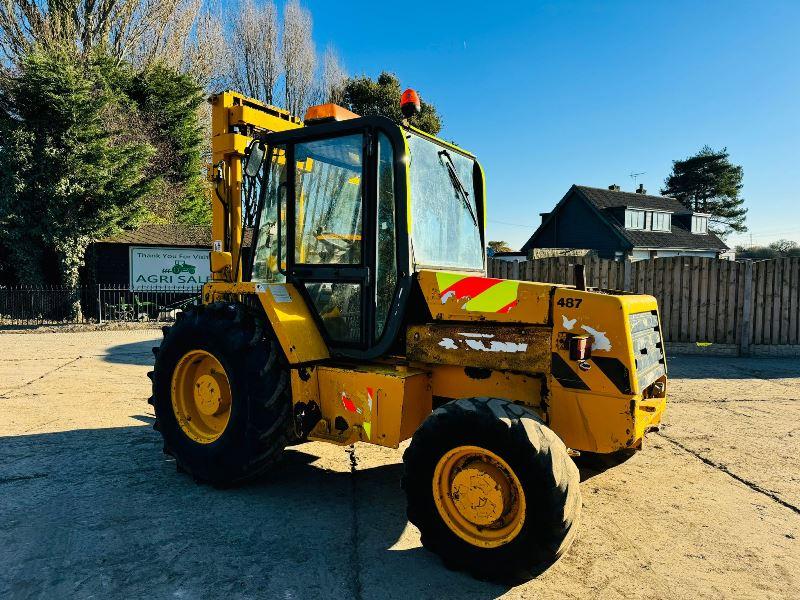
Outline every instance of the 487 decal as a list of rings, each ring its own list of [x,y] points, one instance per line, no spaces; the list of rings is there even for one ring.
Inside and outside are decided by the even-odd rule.
[[[583,298],[576,298],[569,297],[565,298],[560,298],[557,302],[558,307],[574,308],[578,308],[582,302]]]

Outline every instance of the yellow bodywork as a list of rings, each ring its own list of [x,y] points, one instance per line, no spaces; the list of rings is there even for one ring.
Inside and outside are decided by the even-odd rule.
[[[637,355],[629,324],[632,315],[658,315],[655,298],[637,295],[615,295],[548,284],[514,281],[517,303],[504,313],[465,309],[473,299],[453,296],[442,303],[441,296],[453,287],[452,274],[438,279],[433,271],[419,273],[418,282],[433,316],[427,324],[409,326],[406,332],[406,355],[388,357],[378,363],[355,365],[332,360],[319,329],[303,297],[292,284],[237,283],[211,282],[204,287],[204,302],[254,295],[259,301],[291,366],[293,404],[315,402],[323,414],[308,438],[343,444],[361,441],[392,447],[410,437],[437,401],[484,396],[503,398],[525,405],[541,416],[571,449],[603,453],[639,447],[646,431],[659,424],[666,404],[666,370],[642,390],[637,375]],[[568,340],[571,335],[588,335],[592,341],[592,356],[582,365],[570,359]],[[489,280],[473,289],[498,281],[493,286],[505,285],[507,280]],[[499,299],[505,303],[507,290],[500,290]],[[346,427],[337,430],[337,416]]]
[[[631,336],[630,317],[637,314],[654,315],[660,332],[655,299],[649,296],[623,295],[577,290],[570,286],[492,279],[466,274],[423,271],[418,274],[419,283],[433,320],[431,324],[410,327],[406,336],[410,359],[435,360],[435,365],[451,365],[447,376],[455,390],[465,393],[481,381],[476,377],[489,375],[467,367],[490,367],[492,378],[510,372],[540,377],[544,385],[527,397],[518,399],[498,393],[497,397],[516,400],[544,414],[548,424],[571,449],[604,453],[639,446],[645,431],[659,423],[666,403],[666,368],[658,380],[662,385],[659,391],[639,389],[636,349]],[[592,342],[592,356],[582,367],[570,359],[567,338],[573,335],[590,335]],[[523,327],[519,324],[547,324],[543,327]],[[466,397],[443,394],[447,398]],[[659,333],[659,348],[664,348]],[[516,296],[508,294],[514,288]]]
[[[419,369],[412,369],[405,366],[378,365],[356,366],[320,366],[292,371],[292,395],[294,404],[314,402],[320,406],[323,417],[309,435],[309,439],[328,441],[343,445],[361,441],[396,448],[402,440],[408,439],[432,410],[430,373]],[[337,421],[342,427],[337,429]]]
[[[587,371],[574,369],[587,389],[579,385],[571,387],[550,374],[551,398],[549,402],[549,425],[571,448],[603,453],[639,446],[646,430],[659,423],[666,404],[666,370],[660,379],[664,387],[651,398],[644,399],[636,377],[637,369],[630,329],[627,325],[632,314],[658,312],[654,297],[639,295],[613,295],[560,288],[554,294],[553,335],[552,352],[569,364],[569,352],[559,340],[565,335],[573,332],[589,334],[592,339],[592,359],[588,361],[592,368]],[[584,299],[579,307],[559,306],[559,301],[570,297]],[[600,361],[621,366],[616,370],[599,368]]]
[[[473,369],[451,365],[441,365],[419,364],[411,362],[415,367],[429,369],[431,373],[432,392],[434,396],[442,398],[497,397],[523,404],[534,409],[541,416],[545,415],[540,400],[547,389],[542,376],[528,375],[507,371],[484,369]]]
[[[237,283],[221,282],[210,282],[203,287],[203,303],[219,301],[241,300],[244,296],[251,295],[255,296],[262,307],[289,363],[293,365],[300,365],[324,360],[330,357],[327,347],[305,301],[293,285],[284,283],[269,283],[241,282]]]

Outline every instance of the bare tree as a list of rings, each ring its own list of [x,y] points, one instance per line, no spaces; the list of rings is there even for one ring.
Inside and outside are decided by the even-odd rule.
[[[82,2],[78,0],[64,0],[52,3],[48,0],[0,0],[0,45],[7,59],[12,61],[29,49],[34,42],[47,46],[68,41],[82,51],[90,49],[106,37],[110,29],[110,24],[119,9],[120,0],[101,0],[97,2]]]
[[[217,0],[213,0],[205,5],[196,21],[194,39],[190,48],[185,52],[183,69],[195,76],[198,81],[208,89],[217,89],[229,87],[231,55],[226,39],[221,8]]]
[[[323,65],[321,77],[321,83],[322,101],[338,104],[344,104],[344,94],[345,84],[348,78],[347,73],[335,49],[329,44],[323,56]]]
[[[310,12],[303,8],[297,0],[288,0],[284,9],[284,15],[282,49],[285,86],[285,107],[290,113],[302,116],[313,91],[316,62],[316,54],[314,42],[312,36],[312,20]]]
[[[233,30],[233,43],[231,48],[232,62],[232,80],[235,87],[241,92],[270,104],[274,104],[274,92],[280,72],[280,62],[278,42],[278,25],[277,8],[272,0],[267,0],[258,5],[252,0],[244,0],[240,4],[238,13],[234,21]]]
[[[57,45],[73,47],[80,53],[88,52],[99,46],[107,45],[114,56],[122,58],[139,45],[146,34],[161,30],[168,19],[173,15],[180,0],[0,0],[0,28],[2,49],[9,60],[14,61],[35,44],[45,47]]]
[[[142,66],[156,62],[164,63],[177,69],[195,74],[204,82],[210,80],[213,72],[221,68],[216,62],[220,48],[225,48],[222,27],[211,13],[212,5],[206,5],[204,0],[0,0],[0,46],[7,60],[13,63],[35,44],[46,48],[57,46],[73,49],[79,53],[87,53],[99,47],[107,49],[113,57]]]

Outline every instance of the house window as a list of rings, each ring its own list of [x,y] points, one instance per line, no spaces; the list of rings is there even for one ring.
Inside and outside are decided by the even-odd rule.
[[[645,211],[637,210],[625,210],[625,227],[628,229],[645,229]]]
[[[648,230],[666,232],[671,232],[671,213],[664,212],[648,211],[633,209],[626,209],[625,214],[625,228],[635,230]]]
[[[697,234],[707,234],[707,225],[708,219],[704,216],[697,216],[693,215],[692,217],[691,232]]]
[[[654,231],[658,231],[669,232],[671,229],[671,215],[668,213],[657,212],[653,212],[651,220],[652,224],[651,229]]]

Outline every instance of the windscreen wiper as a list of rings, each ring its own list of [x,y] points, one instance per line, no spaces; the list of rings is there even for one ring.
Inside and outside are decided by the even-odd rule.
[[[452,184],[457,193],[461,196],[462,200],[472,219],[475,226],[478,226],[478,221],[469,199],[469,193],[460,178],[456,170],[450,153],[446,150],[442,150],[438,152],[440,160],[447,169]]]

